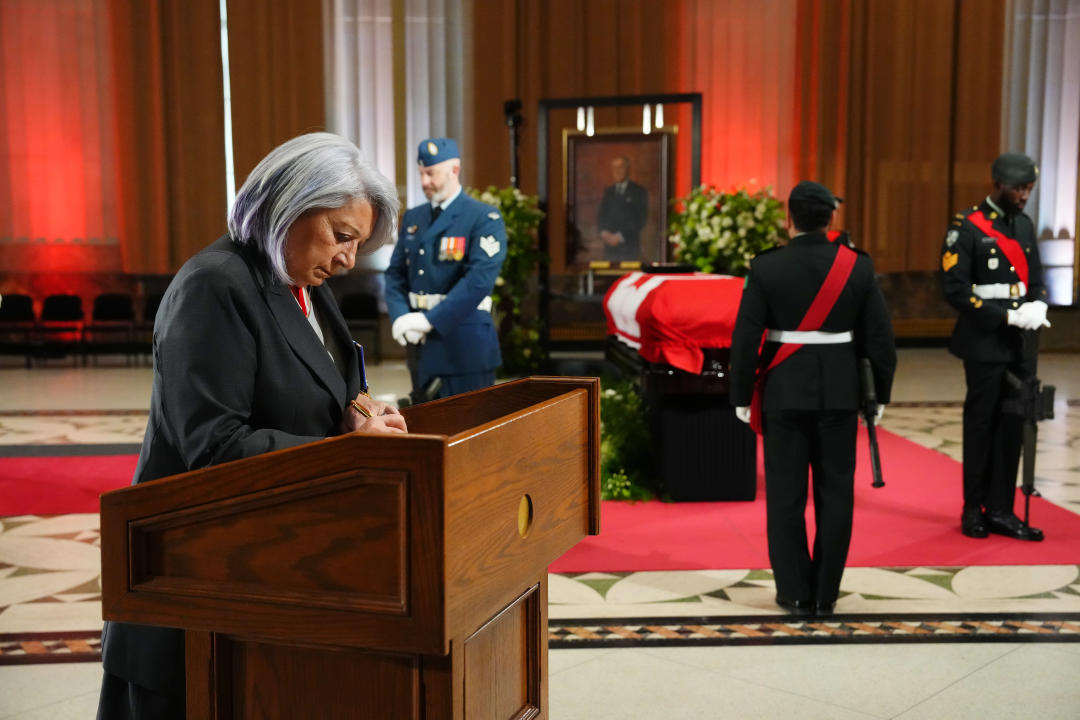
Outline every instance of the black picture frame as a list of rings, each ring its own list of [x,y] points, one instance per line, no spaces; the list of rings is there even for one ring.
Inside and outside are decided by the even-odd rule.
[[[645,133],[633,128],[600,128],[592,134],[568,129],[563,130],[564,199],[566,210],[566,269],[573,270],[609,265],[617,267],[646,262],[664,262],[667,258],[667,210],[671,197],[674,175],[674,146],[678,128],[668,127]],[[621,188],[616,187],[616,174],[624,180]]]

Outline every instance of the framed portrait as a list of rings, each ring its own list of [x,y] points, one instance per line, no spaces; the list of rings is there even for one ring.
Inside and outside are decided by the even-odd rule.
[[[675,128],[662,128],[645,135],[638,129],[599,129],[591,136],[579,131],[563,130],[564,150],[566,221],[566,267],[580,269],[610,263],[619,267],[629,263],[666,261],[666,238],[667,210],[672,189]]]

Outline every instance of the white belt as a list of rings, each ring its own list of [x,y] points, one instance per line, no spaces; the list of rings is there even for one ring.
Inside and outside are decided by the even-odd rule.
[[[433,294],[417,293],[409,292],[409,298],[410,306],[415,310],[429,310],[434,308],[447,297],[443,294]],[[482,311],[491,312],[492,306],[492,300],[491,296],[485,296],[478,305],[477,309]]]
[[[1006,299],[1022,297],[1026,296],[1026,285],[1022,282],[1012,284],[1006,283],[978,284],[972,286],[973,293],[980,298],[985,299]]]
[[[795,344],[836,344],[852,342],[854,337],[851,331],[835,332],[815,331],[779,330],[769,329],[766,336],[768,341]]]

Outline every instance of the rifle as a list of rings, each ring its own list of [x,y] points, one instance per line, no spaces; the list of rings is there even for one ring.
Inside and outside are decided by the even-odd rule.
[[[880,453],[875,424],[878,405],[872,368],[869,358],[860,358],[860,371],[862,391],[862,401],[860,411],[864,419],[869,440],[871,464],[873,478],[872,487],[879,488],[884,486],[881,466]]]
[[[1030,500],[1031,495],[1040,496],[1034,487],[1034,473],[1037,436],[1037,422],[1046,419],[1054,419],[1053,407],[1055,386],[1043,385],[1037,377],[1032,377],[1022,380],[1010,371],[1006,370],[1005,381],[1013,389],[1013,396],[1002,401],[1002,412],[1021,416],[1022,422],[1022,450],[1023,454],[1022,475],[1022,490],[1025,497],[1025,507],[1023,523],[1026,530],[1029,526]]]

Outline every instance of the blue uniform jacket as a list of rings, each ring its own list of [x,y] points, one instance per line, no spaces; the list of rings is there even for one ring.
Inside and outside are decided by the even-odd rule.
[[[408,292],[447,295],[439,305],[424,312],[433,329],[427,336],[421,355],[419,373],[422,383],[431,377],[493,370],[501,364],[501,356],[491,312],[476,309],[479,303],[492,292],[507,252],[505,227],[501,216],[495,208],[470,197],[462,191],[432,225],[430,204],[409,208],[401,221],[399,238],[386,273],[386,300],[391,322],[411,310]],[[446,250],[455,246],[443,238],[464,238],[464,251],[459,258]]]

